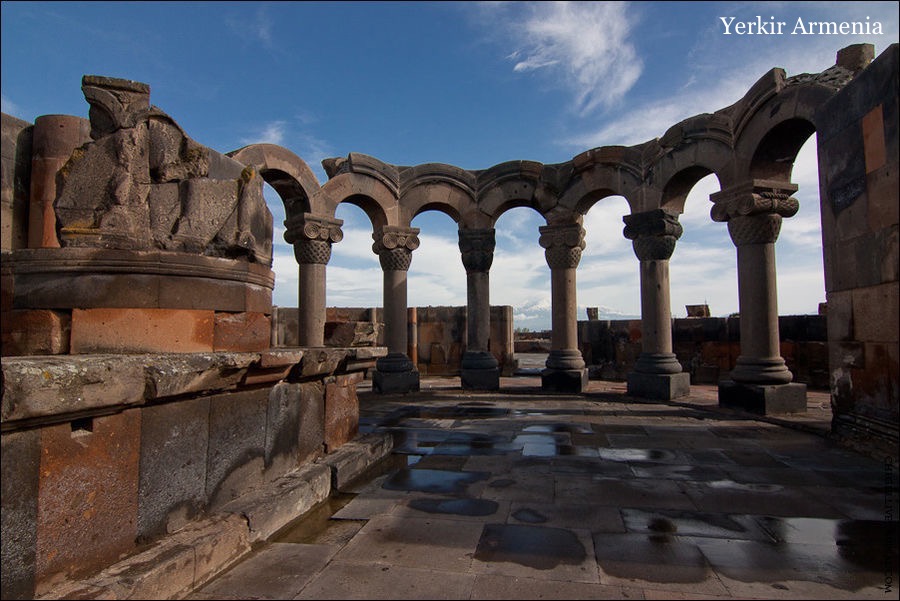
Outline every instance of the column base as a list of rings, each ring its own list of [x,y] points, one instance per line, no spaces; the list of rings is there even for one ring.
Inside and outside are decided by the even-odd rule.
[[[499,390],[500,386],[500,372],[499,368],[485,369],[476,369],[463,367],[461,370],[461,385],[463,389],[472,390]]]
[[[408,371],[382,372],[376,370],[372,375],[372,388],[374,392],[382,394],[401,393],[415,392],[420,390],[419,372],[415,369]]]
[[[753,384],[739,383],[732,380],[724,380],[719,383],[718,391],[719,407],[735,408],[762,415],[767,415],[791,413],[805,413],[807,409],[807,388],[805,384],[796,383],[782,384]]]
[[[658,400],[669,400],[690,395],[690,374],[686,372],[676,373],[652,373],[630,372],[627,376],[627,395]]]
[[[541,371],[541,387],[543,391],[551,392],[572,393],[580,393],[586,390],[588,386],[588,373],[587,369],[571,369],[563,370],[548,368]]]

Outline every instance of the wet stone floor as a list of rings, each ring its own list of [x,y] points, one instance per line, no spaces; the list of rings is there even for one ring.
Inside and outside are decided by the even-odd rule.
[[[435,388],[404,396],[360,394],[360,432],[391,431],[395,440],[394,454],[360,481],[254,549],[247,559],[192,595],[192,599],[626,599],[774,598],[781,599],[897,599],[898,557],[897,465],[841,449],[820,435],[738,413],[707,410],[690,403],[640,401],[617,393],[547,396],[523,387],[498,394]]]

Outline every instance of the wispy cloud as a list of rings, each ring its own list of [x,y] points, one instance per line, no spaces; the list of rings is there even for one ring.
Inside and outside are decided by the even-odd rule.
[[[13,102],[4,95],[0,94],[0,111],[7,114],[21,118],[23,113],[22,109],[17,104]]]
[[[248,145],[246,144],[268,143],[282,145],[284,141],[287,124],[285,120],[277,120],[266,123],[251,133],[241,138],[241,144]]]
[[[636,19],[625,2],[530,2],[526,3],[493,3],[488,8],[501,14],[508,40],[517,45],[507,58],[514,62],[514,72],[546,71],[574,93],[574,109],[581,114],[587,114],[598,108],[612,106],[624,97],[642,74],[643,64],[630,40]]]
[[[245,40],[253,42],[258,41],[262,43],[265,48],[269,49],[274,48],[272,32],[273,21],[269,13],[268,6],[265,2],[256,6],[256,10],[251,15],[241,14],[239,15],[231,14],[225,17],[225,22],[230,30]]]

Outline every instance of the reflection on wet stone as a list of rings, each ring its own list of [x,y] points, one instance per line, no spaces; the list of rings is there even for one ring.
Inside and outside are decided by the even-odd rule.
[[[482,516],[493,515],[499,507],[498,503],[492,500],[484,499],[454,498],[444,499],[421,498],[412,500],[407,504],[410,508],[429,513],[451,514],[469,516]]]
[[[539,523],[543,523],[547,521],[547,517],[537,511],[527,508],[522,508],[513,513],[512,516],[516,519],[523,522],[535,524]]]
[[[459,472],[442,470],[405,468],[398,471],[382,483],[382,488],[389,490],[413,491],[448,494],[464,492],[470,484],[485,479],[490,475],[486,472]]]
[[[583,545],[572,531],[558,528],[504,524],[486,524],[473,557],[481,562],[511,562],[541,570],[553,569],[561,564],[576,565],[580,564],[586,559],[586,553]]]

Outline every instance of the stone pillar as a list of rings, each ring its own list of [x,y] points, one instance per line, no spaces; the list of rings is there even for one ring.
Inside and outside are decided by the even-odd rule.
[[[383,301],[384,307],[385,341],[388,348],[388,355],[376,360],[376,370],[373,375],[373,391],[380,393],[403,393],[419,390],[419,373],[406,353],[408,346],[407,273],[411,262],[412,252],[419,246],[418,229],[392,226],[385,226],[382,230],[373,234],[373,251],[378,255],[383,271]]]
[[[672,350],[672,330],[669,275],[669,260],[683,229],[677,219],[677,215],[661,209],[624,216],[624,236],[632,241],[634,251],[640,262],[641,308],[642,318],[642,351],[631,372],[627,376],[627,392],[632,396],[668,400],[688,395],[690,391],[690,374],[682,371],[682,367]]]
[[[551,349],[542,374],[542,390],[558,392],[580,392],[586,389],[588,382],[588,375],[583,358],[577,344],[576,270],[584,247],[584,230],[579,223],[560,225],[548,225],[539,228],[540,234],[539,244],[545,249],[545,256],[551,272],[552,332]]]
[[[799,202],[790,196],[798,187],[785,181],[751,180],[710,196],[714,204],[711,214],[714,221],[727,222],[729,233],[737,249],[741,352],[729,379],[719,384],[719,405],[732,406],[763,414],[806,412],[806,385],[791,382],[793,377],[780,354],[780,343],[777,304],[775,255],[774,245],[780,231],[782,218],[793,216],[799,208]]]
[[[498,390],[500,373],[498,362],[489,349],[490,329],[489,272],[492,262],[495,245],[495,229],[459,229],[459,246],[467,275],[467,347],[461,361],[461,385],[463,389],[484,390]]]
[[[284,237],[287,242],[293,245],[295,257],[299,265],[299,309],[298,313],[299,329],[299,346],[314,347],[324,346],[324,329],[326,318],[326,266],[331,256],[331,245],[344,237],[340,228],[343,220],[333,219],[304,213],[289,218],[285,221],[286,229]]]
[[[79,117],[64,115],[44,115],[35,120],[33,136],[31,177],[27,240],[29,248],[59,248],[60,244],[56,232],[56,218],[54,204],[57,193],[57,173],[69,159],[77,148],[91,140],[90,133],[91,123],[87,120]]]

